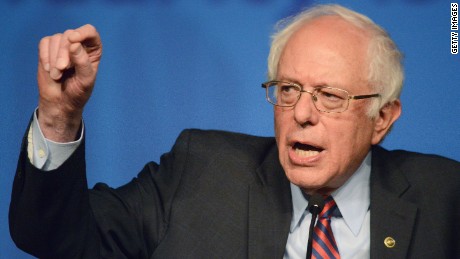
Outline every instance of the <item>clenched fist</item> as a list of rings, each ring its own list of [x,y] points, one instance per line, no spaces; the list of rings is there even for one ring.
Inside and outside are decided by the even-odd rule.
[[[95,28],[91,25],[85,25],[79,28],[50,36],[45,37],[40,41],[39,48],[38,80],[39,92],[39,108],[38,121],[45,137],[56,142],[67,142],[75,140],[76,135],[80,126],[84,106],[89,99],[94,86],[97,72],[102,53],[102,45],[100,37]]]

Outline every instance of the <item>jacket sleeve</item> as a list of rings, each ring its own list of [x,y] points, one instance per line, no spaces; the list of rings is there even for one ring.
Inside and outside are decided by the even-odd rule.
[[[17,246],[24,251],[40,258],[148,258],[162,238],[166,230],[169,211],[175,192],[179,185],[184,161],[186,160],[188,134],[183,132],[172,151],[162,156],[160,165],[151,162],[147,164],[137,177],[124,186],[115,189],[99,182],[91,191],[87,187],[85,163],[85,144],[84,140],[75,152],[58,168],[52,171],[44,172],[34,167],[27,157],[27,139],[24,137],[14,182],[9,214],[10,233]]]

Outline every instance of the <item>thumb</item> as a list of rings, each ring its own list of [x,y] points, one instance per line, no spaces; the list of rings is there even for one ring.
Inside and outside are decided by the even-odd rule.
[[[70,56],[70,60],[73,65],[74,66],[77,77],[82,77],[81,79],[85,78],[86,77],[92,77],[93,73],[93,70],[89,57],[81,43],[77,42],[78,43],[72,43],[69,48]]]

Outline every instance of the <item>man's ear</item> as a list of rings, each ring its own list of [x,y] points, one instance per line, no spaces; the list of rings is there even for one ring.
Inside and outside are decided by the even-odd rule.
[[[401,113],[401,103],[399,99],[388,103],[380,109],[379,113],[375,119],[374,131],[372,138],[372,144],[375,145],[381,142],[390,130],[394,122],[400,117]]]

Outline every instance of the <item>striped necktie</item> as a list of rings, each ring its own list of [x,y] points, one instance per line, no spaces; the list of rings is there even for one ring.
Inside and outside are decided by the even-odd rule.
[[[339,259],[340,257],[337,245],[334,238],[330,224],[331,220],[331,216],[341,216],[337,206],[331,195],[330,196],[325,197],[325,205],[318,217],[318,219],[312,235],[313,240],[312,243],[312,258],[320,259],[324,259],[329,258]]]

